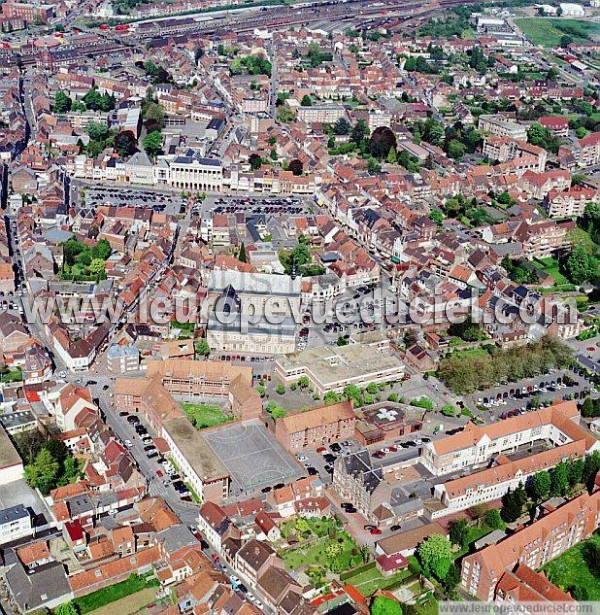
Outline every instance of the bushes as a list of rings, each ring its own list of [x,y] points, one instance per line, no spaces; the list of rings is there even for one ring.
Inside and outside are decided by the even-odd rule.
[[[434,409],[434,405],[432,401],[427,397],[423,396],[423,397],[413,399],[410,403],[411,406],[422,408],[431,411]]]

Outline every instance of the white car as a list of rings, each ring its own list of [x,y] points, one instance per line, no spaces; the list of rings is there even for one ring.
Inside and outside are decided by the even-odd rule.
[[[124,442],[124,444],[126,448],[130,448],[132,447],[132,443],[131,440],[127,439]]]
[[[64,371],[60,371],[59,373],[59,377],[62,378],[66,378],[67,376],[66,372]]]

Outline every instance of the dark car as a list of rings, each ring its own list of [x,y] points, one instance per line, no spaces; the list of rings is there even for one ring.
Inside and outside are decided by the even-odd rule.
[[[131,415],[127,417],[127,421],[131,424],[138,424],[140,423],[140,419],[136,416],[135,415]]]
[[[324,460],[328,463],[331,464],[333,464],[336,458],[334,455],[328,453],[328,454],[323,455]]]
[[[93,380],[89,380],[88,382],[87,380],[86,386],[90,386],[98,384],[97,383],[97,381]]]
[[[248,590],[246,586],[245,585],[240,583],[237,587],[237,590],[244,594],[248,594]]]
[[[318,472],[316,468],[312,467],[307,467],[306,469],[308,474],[311,476],[315,476],[318,475]]]
[[[401,526],[397,524],[390,526],[390,530],[394,532],[397,531],[399,531],[401,528]]]
[[[329,446],[330,450],[336,453],[338,453],[341,451],[341,447],[340,444],[336,443],[334,443]]]
[[[154,445],[149,445],[144,447],[144,451],[149,452],[157,449],[156,448]]]
[[[120,413],[119,411],[119,416],[122,417],[130,416],[129,415],[129,413],[125,411],[121,411]]]
[[[103,391],[107,391],[110,388],[109,385],[104,385],[102,388]]]

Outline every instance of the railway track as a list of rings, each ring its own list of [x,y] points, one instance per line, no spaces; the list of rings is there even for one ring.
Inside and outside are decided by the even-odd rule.
[[[425,18],[444,9],[459,5],[480,3],[480,0],[431,0],[426,2],[413,0],[403,3],[399,6],[398,0],[348,0],[340,2],[313,3],[305,5],[270,7],[268,11],[262,11],[257,7],[248,18],[247,11],[242,11],[214,19],[208,18],[189,24],[189,15],[162,21],[153,21],[154,27],[144,31],[117,34],[98,30],[92,31],[102,38],[103,44],[81,46],[80,57],[102,55],[127,48],[134,48],[145,45],[158,47],[167,36],[182,44],[195,35],[213,35],[225,31],[250,32],[256,29],[274,30],[324,21],[351,21],[359,19],[366,25],[377,27],[396,21],[405,21]],[[3,65],[36,65],[37,55],[13,53],[12,56],[0,58]]]

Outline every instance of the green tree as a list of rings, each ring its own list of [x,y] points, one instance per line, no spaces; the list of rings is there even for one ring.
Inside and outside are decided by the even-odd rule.
[[[561,37],[560,41],[560,45],[562,48],[566,48],[570,46],[573,41],[573,40],[572,36],[566,34]]]
[[[567,465],[564,461],[560,461],[550,473],[551,479],[551,494],[555,496],[565,496],[569,487],[569,474]]]
[[[466,519],[460,518],[451,523],[449,536],[452,543],[461,547],[466,547],[469,535],[469,525]]]
[[[280,395],[281,395],[285,394],[286,390],[285,386],[283,384],[279,384],[276,388],[276,392]]]
[[[39,489],[43,495],[48,495],[51,489],[55,486],[57,477],[59,472],[59,464],[52,456],[48,450],[44,447],[38,454],[32,464],[25,466],[24,471],[24,476],[27,483],[31,487]]]
[[[311,97],[306,94],[302,97],[301,102],[301,106],[306,107],[311,107],[313,104]]]
[[[486,512],[484,518],[484,523],[489,527],[493,529],[501,529],[503,526],[503,522],[499,510],[494,508]]]
[[[69,602],[64,604],[59,605],[54,611],[55,615],[79,615],[79,610],[73,602]]]
[[[350,123],[345,117],[341,117],[337,119],[333,126],[333,131],[335,135],[349,135],[352,128]]]
[[[461,580],[461,572],[459,566],[453,563],[450,567],[447,573],[443,579],[443,585],[446,592],[451,592],[460,584]]]
[[[430,219],[435,222],[438,226],[441,226],[445,217],[443,213],[440,209],[432,209],[430,213]]]
[[[466,148],[465,145],[456,139],[452,139],[448,144],[447,151],[448,155],[453,159],[457,160],[463,157],[466,152]]]
[[[397,161],[397,154],[396,149],[395,147],[391,147],[388,153],[387,158],[387,162],[390,164],[395,164]]]
[[[248,262],[246,249],[245,246],[244,242],[242,242],[240,248],[237,259],[238,258],[241,262],[247,263]]]
[[[600,264],[596,255],[583,245],[576,245],[573,249],[566,262],[565,271],[569,279],[576,284],[581,284],[587,281],[593,282],[597,280],[599,276],[599,268]]]
[[[309,387],[310,385],[310,381],[308,377],[306,376],[301,376],[298,380],[298,385],[301,389],[305,389]]]
[[[356,124],[352,129],[350,140],[358,146],[360,146],[362,142],[366,140],[369,135],[369,130],[367,124],[364,119],[359,119]]]
[[[568,465],[568,471],[569,485],[571,488],[582,482],[584,463],[583,459],[579,458],[570,461]]]
[[[582,483],[583,481],[591,492],[597,474],[600,469],[600,451],[594,451],[593,453],[585,458],[582,474]]]
[[[197,355],[201,357],[205,357],[209,356],[211,351],[210,347],[206,338],[200,338],[195,345],[195,351]]]
[[[161,150],[163,138],[161,132],[157,130],[151,132],[145,136],[142,143],[144,149],[148,155],[152,157],[156,157]]]
[[[452,559],[452,551],[451,544],[447,537],[440,535],[432,535],[420,543],[417,549],[417,555],[424,572],[428,577],[433,575],[442,580],[448,572]]]
[[[362,390],[356,385],[351,384],[344,387],[343,394],[345,399],[352,400],[355,407],[360,407],[362,404]]]
[[[515,521],[521,516],[523,507],[515,493],[510,488],[507,493],[502,498],[502,503],[501,516],[504,521],[508,523],[511,523]]]
[[[372,601],[370,607],[370,615],[402,615],[402,608],[399,602],[386,596],[376,596]]]
[[[112,249],[109,242],[105,239],[100,239],[91,249],[90,253],[91,253],[92,258],[97,258],[101,259],[105,261],[109,258],[112,252]]]
[[[54,111],[55,113],[60,114],[66,113],[71,110],[72,102],[71,98],[63,91],[58,91],[55,96]]]
[[[323,401],[325,405],[329,405],[335,403],[339,403],[340,399],[339,395],[334,391],[328,391],[324,396]]]
[[[254,153],[250,155],[249,160],[250,165],[253,170],[257,170],[261,168],[262,162],[262,158],[258,154]]]
[[[99,276],[105,272],[105,261],[99,258],[94,258],[91,262],[89,266],[89,270],[92,275]]]
[[[527,485],[527,490],[531,498],[536,501],[542,501],[546,499],[550,493],[552,483],[550,474],[546,471],[540,471],[531,477]]]
[[[150,132],[164,128],[165,122],[165,115],[164,110],[161,104],[152,102],[145,106],[143,115],[146,122],[146,127],[149,133]]]

